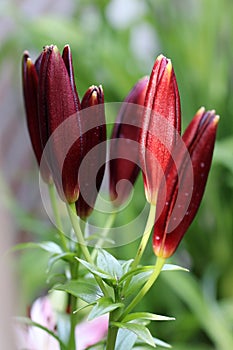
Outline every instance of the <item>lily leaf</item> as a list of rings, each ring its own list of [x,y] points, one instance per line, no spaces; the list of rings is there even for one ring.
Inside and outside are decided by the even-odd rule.
[[[118,280],[122,277],[123,273],[123,271],[122,267],[116,258],[105,250],[101,249],[98,250],[97,261],[97,267],[98,267],[112,276],[113,279]]]
[[[66,252],[68,253],[55,254],[51,256],[48,262],[48,267],[46,273],[49,273],[55,263],[60,260],[67,261],[72,261],[74,259],[75,255],[74,253]]]
[[[110,312],[118,308],[124,307],[124,304],[122,303],[113,303],[113,301],[111,298],[107,297],[103,297],[99,299],[96,304],[93,308],[88,317],[88,320],[91,320],[102,315]]]
[[[104,279],[111,280],[113,280],[112,276],[101,269],[96,267],[95,265],[89,263],[84,260],[81,259],[77,257],[75,258],[84,266],[94,275],[96,275]]]
[[[127,329],[128,330],[136,334],[138,338],[144,342],[145,343],[153,347],[156,347],[154,340],[149,330],[144,326],[140,324],[133,323],[117,322],[112,322],[111,324],[119,328]]]
[[[132,313],[127,315],[124,319],[123,321],[126,322],[133,321],[131,320],[141,319],[153,321],[168,321],[175,320],[175,318],[173,317],[169,317],[146,312],[135,312],[137,313]]]
[[[149,271],[145,272],[142,272],[137,275],[134,276],[130,282],[130,283],[127,289],[125,290],[124,291],[124,296],[127,297],[133,294],[145,284],[150,276],[152,272],[153,271]]]
[[[188,272],[190,271],[186,268],[182,267],[178,265],[170,264],[165,264],[162,269],[162,271],[183,271]]]
[[[76,280],[71,280],[67,282],[64,284],[60,284],[56,285],[53,289],[57,290],[64,291],[76,297],[78,297],[89,304],[94,302],[100,298],[101,296],[102,298],[102,293],[95,283],[94,285],[94,283],[90,281],[92,280],[79,279],[78,281]]]
[[[121,328],[118,333],[116,341],[115,350],[129,350],[133,349],[133,347],[137,339],[137,335],[134,333],[126,329]]]
[[[11,249],[11,251],[15,251],[32,248],[40,248],[50,253],[55,254],[62,254],[63,252],[60,246],[54,242],[50,241],[47,241],[43,242],[32,242],[22,243],[15,246]]]

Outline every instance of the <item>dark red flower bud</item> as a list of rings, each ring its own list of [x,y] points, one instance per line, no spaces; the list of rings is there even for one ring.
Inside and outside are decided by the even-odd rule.
[[[165,57],[160,55],[155,62],[150,78],[144,104],[145,108],[142,124],[142,130],[140,140],[141,146],[140,151],[140,155],[143,174],[146,197],[149,203],[156,204],[158,190],[160,183],[170,159],[170,155],[173,148],[180,133],[181,116],[180,107],[180,99],[175,74],[170,60]]]
[[[139,142],[141,119],[143,108],[137,108],[136,105],[144,106],[145,95],[148,83],[148,77],[144,77],[136,83],[126,98],[120,110],[112,132],[110,148],[110,194],[114,204],[119,205],[125,202],[131,191],[132,186],[135,182],[140,171],[139,162]]]
[[[79,196],[78,179],[78,170],[81,159],[82,151],[82,137],[80,137],[82,128],[80,118],[78,111],[79,102],[75,87],[72,67],[71,56],[68,47],[65,48],[64,61],[56,46],[48,46],[43,50],[39,73],[39,91],[38,95],[39,117],[40,132],[43,147],[47,148],[45,155],[50,168],[58,191],[62,199],[71,202],[75,202]],[[49,139],[49,143],[46,147],[46,145]]]
[[[84,218],[91,214],[104,176],[106,156],[106,127],[104,107],[104,95],[102,86],[91,86],[86,92],[82,100],[81,105],[82,110],[81,117],[85,132],[82,136],[84,152],[82,156],[82,162],[79,169],[79,186],[80,194],[77,202],[76,203],[76,208],[78,215],[82,218]]]
[[[40,165],[41,159],[43,151],[40,135],[39,127],[38,104],[37,96],[38,94],[38,77],[39,61],[34,65],[29,56],[28,52],[25,52],[23,56],[22,69],[23,90],[26,115],[26,117],[29,134],[32,146],[39,167]],[[52,178],[46,162],[40,170],[42,178],[46,183],[50,183],[52,180]]]
[[[157,214],[153,236],[153,248],[156,255],[160,257],[167,258],[171,256],[175,251],[185,233],[192,222],[200,205],[204,192],[211,164],[219,117],[215,115],[215,111],[206,111],[202,107],[197,113],[187,128],[183,136],[183,142],[177,143],[172,155],[173,160],[166,172],[166,181],[162,183],[159,192],[157,206]]]

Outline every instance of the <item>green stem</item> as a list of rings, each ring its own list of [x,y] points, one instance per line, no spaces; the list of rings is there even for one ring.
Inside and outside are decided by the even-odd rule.
[[[92,258],[88,249],[81,230],[79,224],[79,223],[76,212],[75,203],[70,203],[72,204],[67,204],[67,209],[71,222],[73,228],[77,238],[78,243],[80,247],[82,253],[87,262],[88,262],[93,265],[94,264]],[[109,295],[103,282],[100,277],[96,276],[95,277],[96,281],[104,294],[104,295],[108,297]]]
[[[114,222],[116,217],[116,212],[115,212],[110,215],[106,223],[104,233],[99,239],[95,245],[95,249],[93,249],[91,256],[91,257],[94,262],[97,255],[98,251],[98,248],[101,248],[104,242],[106,237],[107,237],[109,231],[113,225]]]
[[[158,277],[163,267],[165,262],[165,258],[157,257],[156,263],[152,274],[144,286],[136,296],[126,308],[123,314],[121,315],[120,320],[121,322],[125,317],[141,300],[149,290],[152,286]]]
[[[68,251],[65,237],[63,233],[62,224],[58,209],[57,204],[56,192],[54,184],[49,184],[48,187],[51,204],[54,215],[56,226],[57,226],[61,244],[63,248],[63,250],[67,252]]]
[[[110,313],[109,322],[108,335],[107,337],[106,350],[113,350],[115,349],[115,345],[118,331],[118,328],[114,326],[111,326],[111,322],[114,321],[113,313],[114,312]]]
[[[68,345],[68,349],[71,350],[76,350],[75,327],[76,328],[77,321],[77,317],[75,313],[74,313],[77,308],[77,297],[76,297],[72,295],[70,297],[70,333]],[[71,278],[73,279],[77,279],[77,267],[76,263],[71,263],[70,266],[71,274]]]
[[[107,339],[106,346],[106,350],[111,350],[115,349],[115,345],[118,331],[118,327],[112,325],[112,322],[117,321],[119,317],[119,313],[122,311],[120,309],[116,309],[112,311],[111,310],[109,317],[109,323]],[[116,304],[118,301],[119,303],[121,298],[119,292],[117,285],[115,289],[114,290],[115,300]]]
[[[150,206],[150,210],[148,216],[147,222],[145,228],[141,241],[134,259],[131,266],[130,271],[134,270],[138,265],[144,252],[148,242],[152,228],[154,224],[155,217],[156,211],[156,205],[152,204]],[[125,285],[125,290],[127,289],[132,278],[131,276],[126,282]]]
[[[72,204],[67,204],[67,208],[68,212],[71,222],[73,228],[79,245],[83,255],[85,258],[87,262],[92,263],[92,260],[88,249],[81,230],[80,227],[77,216],[76,212],[75,203],[70,203]]]
[[[134,260],[132,264],[131,269],[135,269],[138,265],[140,261],[145,249],[149,239],[152,228],[154,224],[155,218],[156,209],[156,205],[152,204],[151,203],[149,213],[145,229],[137,252]]]

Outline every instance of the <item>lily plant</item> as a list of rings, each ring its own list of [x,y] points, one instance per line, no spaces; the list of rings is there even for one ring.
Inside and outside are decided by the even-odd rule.
[[[49,268],[50,272],[57,261],[63,261],[64,271],[49,287],[52,292],[59,291],[66,301],[62,312],[56,313],[56,306],[52,308],[46,296],[36,301],[28,318],[17,319],[27,325],[24,343],[20,349],[32,347],[37,348],[32,342],[43,341],[45,336],[50,345],[46,349],[79,350],[84,349],[131,350],[139,343],[153,347],[157,345],[169,347],[167,343],[152,336],[147,326],[152,321],[169,321],[175,318],[155,314],[148,310],[138,313],[137,306],[155,283],[161,271],[183,269],[166,261],[173,255],[195,217],[203,196],[211,164],[219,118],[214,110],[206,111],[203,107],[199,109],[182,135],[181,132],[181,110],[178,86],[171,60],[161,55],[156,59],[150,76],[142,78],[137,82],[123,102],[113,125],[111,138],[107,140],[106,115],[103,89],[101,85],[88,87],[81,101],[76,89],[70,46],[65,46],[61,55],[56,46],[52,45],[45,48],[33,64],[28,51],[23,54],[23,91],[28,130],[33,150],[37,160],[41,177],[47,186],[56,222],[57,234],[53,242],[37,243],[39,247],[50,252]],[[150,208],[138,249],[130,259],[119,260],[108,250],[102,247],[122,206],[126,205],[140,171],[142,171],[146,199]],[[90,219],[97,208],[98,197],[104,177],[109,179],[109,199],[112,204],[114,215],[110,214],[105,224],[105,235],[100,233],[96,243],[92,246],[86,234]],[[155,254],[154,266],[142,266],[141,259],[152,235],[151,251]],[[68,235],[60,216],[58,200],[66,204],[67,218],[72,228]],[[31,244],[23,244],[18,248],[24,248]],[[38,317],[34,316],[38,308]]]

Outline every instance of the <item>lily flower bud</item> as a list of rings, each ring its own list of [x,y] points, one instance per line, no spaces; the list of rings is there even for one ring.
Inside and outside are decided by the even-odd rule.
[[[129,182],[133,185],[136,180],[140,170],[139,163],[139,142],[140,130],[139,123],[143,108],[141,107],[137,109],[136,105],[144,106],[145,95],[148,83],[148,77],[144,77],[136,83],[126,98],[120,110],[112,132],[110,148],[110,195],[112,200],[115,205],[123,204],[127,199],[131,190],[131,186]]]
[[[142,131],[140,137],[140,155],[146,196],[148,203],[156,204],[159,185],[170,160],[170,156],[173,148],[180,133],[181,116],[180,107],[180,99],[175,74],[170,60],[161,55],[155,61],[150,78],[144,104],[145,108],[142,124]]]
[[[36,61],[35,66],[29,56],[29,54],[26,50],[23,56],[22,69],[23,90],[27,124],[29,134],[32,146],[38,165],[40,166],[41,159],[43,151],[40,135],[39,129],[38,102],[37,98],[38,92],[38,75],[40,59]],[[41,175],[43,179],[46,183],[52,183],[52,178],[49,169],[45,162],[40,169]]]
[[[158,212],[155,223],[153,237],[153,246],[154,252],[158,257],[168,258],[175,252],[181,240],[194,218],[200,205],[204,192],[211,164],[215,141],[219,117],[215,113],[215,111],[206,111],[202,107],[196,114],[186,130],[182,138],[185,147],[181,147],[181,144],[174,148],[173,157],[173,161],[166,172],[166,181],[162,183],[159,191],[157,207]]]
[[[86,132],[82,135],[84,152],[82,156],[83,163],[81,164],[79,178],[79,189],[80,193],[76,205],[77,214],[82,218],[84,218],[90,215],[94,207],[95,202],[104,177],[106,156],[106,127],[104,107],[104,94],[102,86],[91,86],[85,93],[81,102],[81,106],[82,110],[81,114],[82,122],[85,127]],[[95,122],[95,127],[91,126],[93,119]]]

